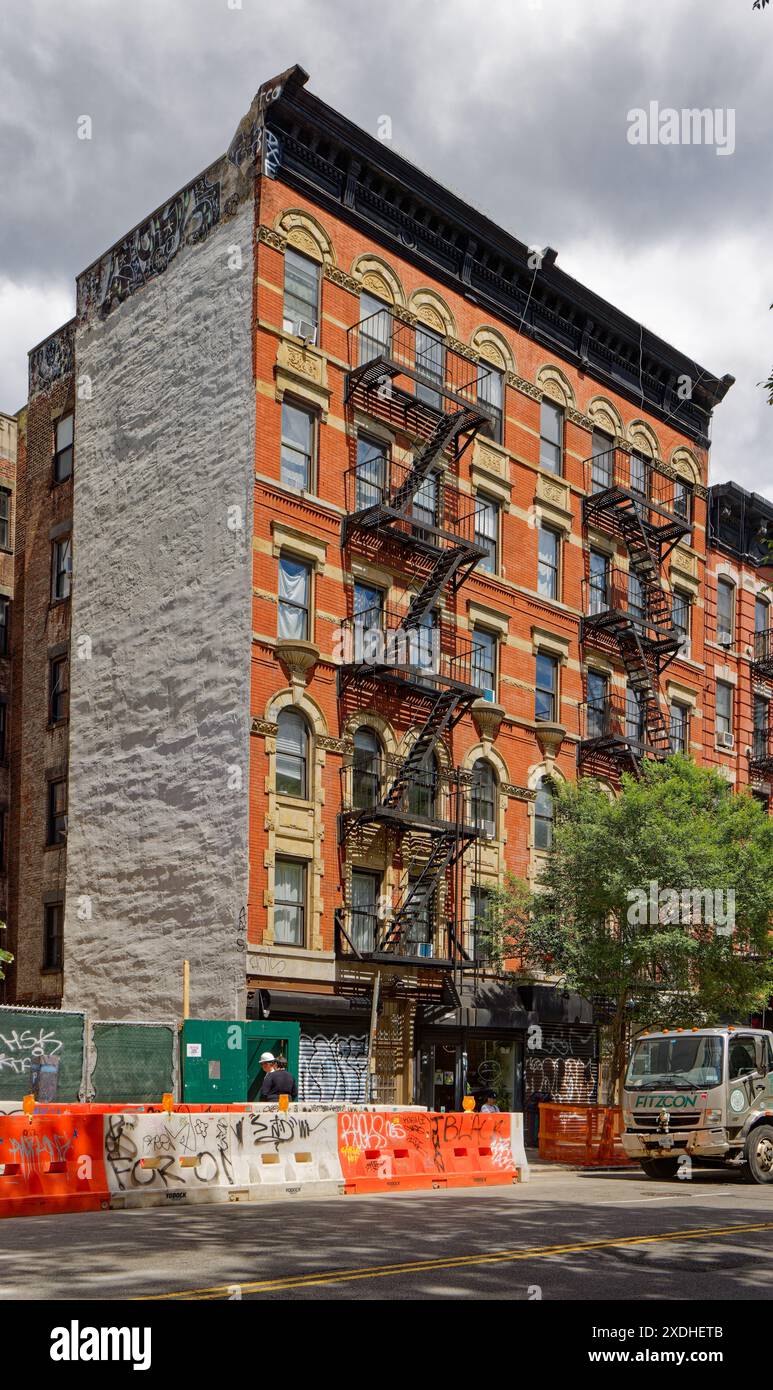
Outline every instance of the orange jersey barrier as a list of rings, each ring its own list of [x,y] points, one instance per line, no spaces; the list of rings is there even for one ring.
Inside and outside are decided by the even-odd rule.
[[[617,1107],[593,1106],[576,1106],[545,1103],[540,1105],[539,1138],[539,1156],[547,1160],[588,1167],[631,1166],[632,1162],[623,1150],[620,1137],[623,1126],[621,1109]]]
[[[91,1211],[108,1207],[109,1197],[103,1145],[103,1120],[100,1116],[78,1115],[29,1116],[23,1115],[1,1115],[0,1120],[0,1216],[15,1216],[49,1214],[68,1211]]]
[[[511,1140],[511,1115],[505,1114],[395,1112],[391,1115],[345,1112],[338,1116],[339,1154],[346,1193],[378,1192],[387,1190],[496,1185],[515,1182],[519,1177]]]

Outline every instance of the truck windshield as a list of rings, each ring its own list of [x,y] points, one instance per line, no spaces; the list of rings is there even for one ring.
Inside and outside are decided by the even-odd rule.
[[[663,1088],[680,1089],[694,1089],[717,1086],[721,1083],[722,1073],[723,1039],[717,1036],[681,1036],[672,1038],[643,1039],[636,1043],[629,1065],[625,1082],[626,1089],[642,1090]]]

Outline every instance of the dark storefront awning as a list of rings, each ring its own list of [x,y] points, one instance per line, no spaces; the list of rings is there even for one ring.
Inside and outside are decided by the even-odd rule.
[[[247,1018],[259,1019],[280,1018],[285,1019],[326,1018],[367,1020],[370,1014],[371,1003],[366,999],[300,991],[257,989],[247,995]]]

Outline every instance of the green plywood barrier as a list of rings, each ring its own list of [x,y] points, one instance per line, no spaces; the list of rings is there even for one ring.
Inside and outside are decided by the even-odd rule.
[[[289,1070],[298,1079],[300,1024],[293,1022],[202,1020],[185,1020],[181,1037],[181,1064],[183,1075],[183,1098],[190,1104],[230,1103],[256,1099],[264,1076],[258,1060],[262,1052],[266,1051],[287,1056]]]
[[[92,1068],[89,1080],[90,1099],[97,1102],[117,1101],[130,1103],[159,1102],[164,1093],[174,1093],[176,1029],[171,1023],[143,1023],[126,1021],[122,1022],[93,1022],[91,1032]]]
[[[43,1056],[54,1057],[58,1063],[58,1076],[56,1080],[56,1100],[78,1102],[83,1076],[85,1017],[83,1013],[54,1010],[0,1006],[0,1100],[19,1100],[32,1090],[31,1069]]]

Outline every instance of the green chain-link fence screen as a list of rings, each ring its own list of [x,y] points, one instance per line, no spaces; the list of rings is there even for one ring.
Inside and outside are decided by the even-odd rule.
[[[31,1068],[43,1055],[58,1060],[57,1101],[78,1101],[82,1081],[85,1022],[83,1013],[69,1013],[56,1010],[0,1006],[0,1100],[19,1100],[31,1091]]]
[[[176,1030],[172,1024],[146,1024],[126,1022],[93,1022],[91,1036],[93,1064],[90,1079],[90,1098],[97,1102],[159,1102],[163,1094],[174,1091]]]

